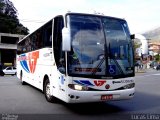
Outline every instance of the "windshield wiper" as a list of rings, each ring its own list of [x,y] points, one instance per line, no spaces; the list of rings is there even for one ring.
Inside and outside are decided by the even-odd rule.
[[[92,70],[92,75],[95,75],[96,72],[100,70],[97,69],[99,69],[105,60],[105,57],[103,57],[100,61],[96,68]]]
[[[117,61],[118,60],[114,59],[113,60],[118,68],[119,68],[120,72],[124,75],[125,75],[121,67]]]
[[[110,44],[109,42],[109,54],[108,54],[110,58],[114,61],[116,65],[119,69],[122,74],[125,75],[121,67],[117,61],[117,60],[111,57],[111,53]]]

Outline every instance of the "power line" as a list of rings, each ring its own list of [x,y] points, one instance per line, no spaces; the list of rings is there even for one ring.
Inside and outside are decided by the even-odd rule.
[[[35,20],[23,19],[19,19],[20,21],[25,22],[26,22],[39,23],[45,23],[46,21]]]
[[[24,22],[37,23],[45,23],[47,21],[35,20],[23,19],[18,19],[19,21]],[[9,18],[0,18],[0,20],[13,20],[15,19]]]

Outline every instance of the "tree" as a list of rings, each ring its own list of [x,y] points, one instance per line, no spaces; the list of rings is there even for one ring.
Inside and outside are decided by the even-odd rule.
[[[157,50],[157,55],[154,56],[156,62],[160,63],[160,49]],[[159,45],[158,47],[160,48]]]
[[[138,49],[140,49],[140,46],[143,44],[141,43],[137,40],[135,39],[133,44],[134,46],[134,53],[135,59],[139,57],[137,50]]]
[[[153,57],[155,57],[155,61],[158,62],[160,61],[160,55],[158,54]]]
[[[24,35],[28,34],[28,30],[29,32],[28,28],[24,27],[19,21],[17,15],[17,11],[12,2],[8,0],[0,0],[0,32],[6,33],[19,34],[24,34]]]
[[[2,12],[5,4],[1,1],[3,0],[0,0],[0,14]]]

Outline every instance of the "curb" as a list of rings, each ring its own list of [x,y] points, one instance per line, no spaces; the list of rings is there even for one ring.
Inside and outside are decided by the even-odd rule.
[[[146,71],[144,70],[138,70],[140,71],[135,71],[135,73],[146,73]]]

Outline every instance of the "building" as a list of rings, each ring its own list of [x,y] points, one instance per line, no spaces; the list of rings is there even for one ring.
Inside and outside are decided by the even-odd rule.
[[[135,42],[137,42],[138,43],[140,47],[138,48],[136,52],[138,52],[138,54],[139,56],[144,55],[148,55],[148,41],[147,40],[143,35],[139,34],[135,34]]]
[[[149,45],[149,51],[152,52],[152,55],[160,54],[160,42],[150,42]]]
[[[4,33],[0,33],[0,64],[4,65],[5,66],[11,65],[15,65],[16,61],[16,54],[17,46],[17,42],[25,36],[23,35],[14,34]]]

